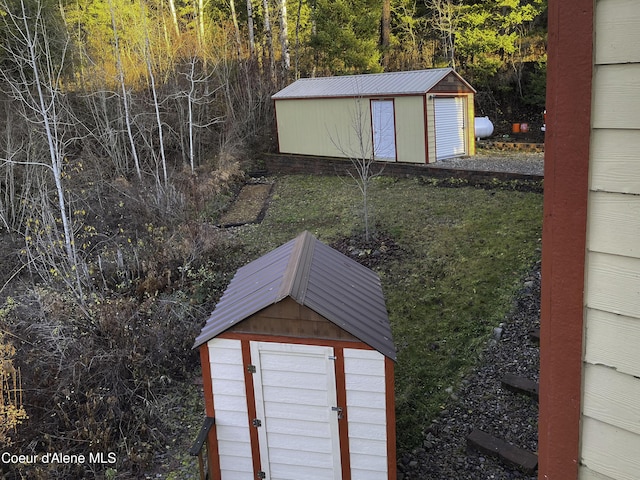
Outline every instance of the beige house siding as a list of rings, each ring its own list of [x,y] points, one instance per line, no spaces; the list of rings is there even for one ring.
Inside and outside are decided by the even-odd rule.
[[[579,470],[580,480],[615,480],[610,477],[600,474],[591,470],[584,466],[580,466]]]
[[[580,469],[579,478],[585,480],[636,480],[640,469],[640,335],[640,115],[640,47],[640,2],[633,0],[600,0],[596,3],[591,145],[590,152],[590,186],[588,210],[585,286],[585,324]]]

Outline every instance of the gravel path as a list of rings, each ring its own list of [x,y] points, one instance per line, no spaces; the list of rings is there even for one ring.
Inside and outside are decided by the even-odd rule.
[[[488,150],[480,149],[474,157],[446,159],[439,161],[433,165],[444,168],[461,168],[473,170],[496,171],[537,175],[543,175],[544,159],[544,153],[530,152],[505,152],[494,150]]]
[[[467,378],[462,381],[458,390],[451,391],[450,402],[433,423],[425,428],[422,446],[398,460],[398,480],[483,480],[487,479],[506,480],[536,480],[536,475],[528,475],[493,458],[476,452],[466,450],[466,437],[474,427],[535,453],[537,449],[537,426],[538,404],[532,398],[503,389],[500,380],[505,373],[512,373],[537,381],[539,373],[539,346],[529,338],[529,330],[539,326],[540,290],[540,266],[538,263],[525,280],[509,315],[501,325],[496,327],[493,338],[489,340],[480,363]]]

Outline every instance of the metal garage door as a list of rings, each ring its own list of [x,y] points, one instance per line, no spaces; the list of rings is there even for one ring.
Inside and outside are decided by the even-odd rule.
[[[250,342],[252,362],[255,366],[254,384],[257,417],[260,422],[258,432],[261,466],[267,480],[339,480],[341,476],[340,454],[338,428],[338,413],[333,409],[336,405],[336,385],[333,347],[300,345],[266,342]]]
[[[396,161],[395,132],[394,105],[393,100],[371,100],[371,108],[373,135],[374,160],[391,161]]]
[[[436,143],[436,160],[466,155],[465,108],[465,99],[462,97],[435,98],[435,121]]]

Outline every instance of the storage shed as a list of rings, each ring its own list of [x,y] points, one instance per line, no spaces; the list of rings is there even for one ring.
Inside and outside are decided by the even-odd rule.
[[[448,158],[475,155],[474,130],[474,89],[452,68],[426,70],[331,77],[299,79],[274,95],[279,151],[283,153],[346,158],[371,158],[381,161],[417,163],[429,163]]]
[[[396,479],[394,387],[393,374],[396,355],[379,278],[377,274],[304,232],[294,239],[239,269],[197,338],[194,347],[200,349],[207,416],[216,418],[208,437],[209,458],[214,478],[238,480],[262,478],[275,480],[328,479]]]

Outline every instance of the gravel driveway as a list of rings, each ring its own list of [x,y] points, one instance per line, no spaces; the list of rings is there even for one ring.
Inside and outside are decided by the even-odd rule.
[[[479,170],[518,173],[534,175],[543,175],[544,159],[544,153],[530,152],[520,152],[514,151],[506,152],[494,150],[489,150],[479,149],[475,156],[464,158],[457,158],[441,160],[433,165],[443,168],[460,168],[472,170]]]

